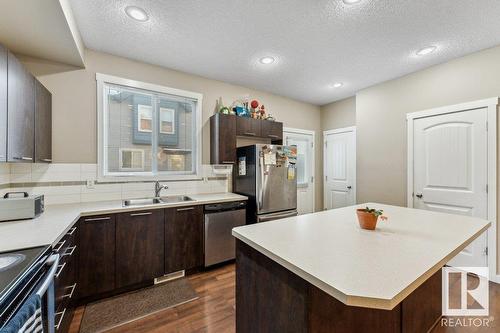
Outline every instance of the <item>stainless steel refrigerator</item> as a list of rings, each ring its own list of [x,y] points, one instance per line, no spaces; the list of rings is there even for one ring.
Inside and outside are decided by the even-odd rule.
[[[237,149],[237,163],[235,173],[234,192],[244,195],[249,197],[247,208],[247,223],[263,222],[297,215],[297,174],[296,170],[297,154],[296,146],[287,146],[264,144],[258,144],[256,145],[241,147]]]

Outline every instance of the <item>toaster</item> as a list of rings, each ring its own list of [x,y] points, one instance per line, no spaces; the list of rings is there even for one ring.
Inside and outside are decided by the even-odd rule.
[[[8,192],[0,200],[0,222],[17,220],[30,219],[37,217],[44,212],[44,195],[30,195],[26,192]]]

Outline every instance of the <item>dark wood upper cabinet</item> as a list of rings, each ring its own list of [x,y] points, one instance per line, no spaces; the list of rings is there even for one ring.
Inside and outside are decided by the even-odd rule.
[[[236,116],[220,114],[215,114],[210,119],[211,143],[211,164],[236,164]]]
[[[119,288],[153,280],[156,277],[161,277],[164,273],[164,261],[165,235],[164,210],[160,209],[148,211],[130,212],[118,214],[116,224],[116,288]]]
[[[35,119],[34,115],[35,107],[35,79],[11,52],[8,52],[8,73],[7,92],[8,96],[7,101],[8,123],[8,140],[7,153],[9,162],[32,162],[34,157],[34,133]]]
[[[52,94],[37,80],[35,80],[35,162],[42,163],[48,163],[52,162],[52,142],[51,138],[52,134]]]
[[[261,125],[262,121],[260,120],[255,119],[247,117],[237,117],[236,120],[236,129],[237,135],[242,136],[261,137]]]
[[[97,295],[105,292],[112,291],[115,287],[115,215],[108,215],[106,216],[95,216],[82,218],[79,222],[78,245],[79,250],[78,255],[78,294],[80,299]]]
[[[262,121],[262,128],[261,126],[262,137],[268,138],[272,140],[273,143],[277,141],[281,141],[282,143],[283,138],[283,123],[279,122],[271,121]]]
[[[202,206],[194,206],[190,207],[171,208],[165,210],[165,273],[169,273],[184,270],[188,270],[203,265],[203,210]]]
[[[232,115],[215,114],[210,119],[211,143],[211,164],[236,164],[237,160],[236,152],[237,144],[237,137],[243,136],[249,138],[254,137],[258,139],[267,139],[273,144],[283,145],[283,123],[273,121],[261,120],[245,117],[240,117]]]
[[[7,51],[0,43],[0,162],[7,162],[7,57]]]

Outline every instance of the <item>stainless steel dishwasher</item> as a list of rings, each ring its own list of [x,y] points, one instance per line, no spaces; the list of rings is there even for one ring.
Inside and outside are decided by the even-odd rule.
[[[235,258],[235,240],[230,231],[235,227],[245,225],[246,223],[246,201],[236,201],[232,202],[204,205],[204,218],[205,230],[204,237],[205,267],[224,262]]]

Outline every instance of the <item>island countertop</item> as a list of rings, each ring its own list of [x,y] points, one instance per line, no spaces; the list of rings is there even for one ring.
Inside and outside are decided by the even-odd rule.
[[[479,218],[441,213],[373,203],[359,205],[325,211],[263,223],[234,228],[232,233],[235,237],[343,303],[347,305],[380,309],[391,310],[481,234],[490,226],[490,222]],[[355,209],[367,206],[383,210],[389,221],[379,221],[376,231],[361,230],[358,224]]]

